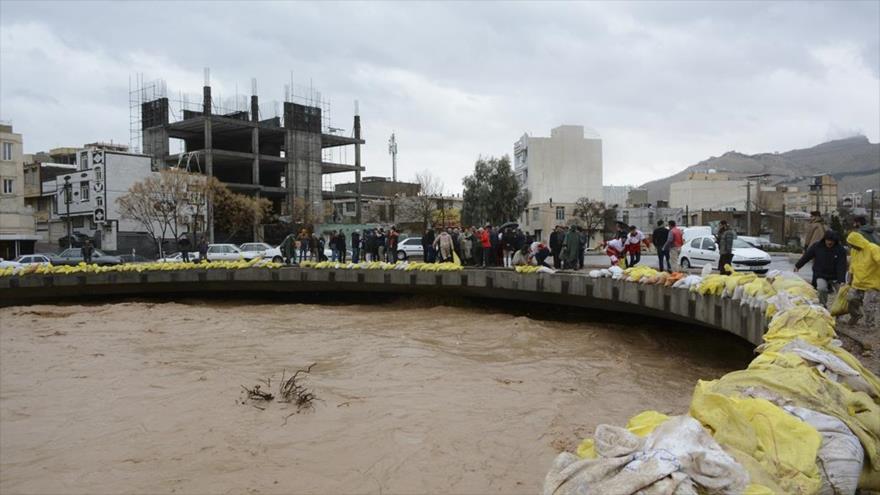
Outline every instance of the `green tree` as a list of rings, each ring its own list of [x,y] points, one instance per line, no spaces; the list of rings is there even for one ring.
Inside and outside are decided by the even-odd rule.
[[[574,217],[576,224],[583,228],[588,234],[587,239],[587,247],[589,247],[590,239],[597,233],[601,233],[605,230],[607,208],[604,202],[592,200],[586,197],[581,197],[576,201],[573,212]]]
[[[508,221],[515,220],[528,205],[529,195],[516,176],[511,166],[509,156],[505,155],[500,158],[492,157],[485,158],[481,157],[475,162],[474,172],[463,179],[463,205],[461,214],[463,225],[480,225],[487,223],[498,225]]]

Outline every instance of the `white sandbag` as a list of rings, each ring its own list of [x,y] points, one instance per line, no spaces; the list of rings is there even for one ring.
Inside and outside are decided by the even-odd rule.
[[[624,275],[624,270],[618,266],[613,266],[607,269],[610,273],[612,278],[616,280],[622,278]]]
[[[861,391],[874,398],[878,398],[874,389],[861,375],[857,370],[835,355],[800,339],[795,339],[781,348],[780,352],[787,352],[792,353],[813,364],[830,379],[844,384],[853,391]]]
[[[675,282],[672,287],[675,288],[689,288],[696,285],[700,284],[702,281],[702,277],[697,275],[689,275]]]
[[[598,278],[602,277],[602,274],[600,270],[592,270],[589,272],[589,276],[592,278]]]
[[[814,427],[822,435],[822,441],[817,455],[819,459],[819,469],[822,480],[822,486],[818,495],[851,495],[855,493],[857,488],[864,461],[864,451],[859,440],[842,421],[832,416],[823,414],[812,410],[793,406],[783,406],[786,411]]]
[[[711,264],[708,263],[703,265],[701,272],[701,276],[705,278],[706,277],[711,274],[712,274],[713,268]]]
[[[557,272],[555,270],[544,266],[540,266],[537,270],[536,272],[539,273],[546,273],[553,274]]]

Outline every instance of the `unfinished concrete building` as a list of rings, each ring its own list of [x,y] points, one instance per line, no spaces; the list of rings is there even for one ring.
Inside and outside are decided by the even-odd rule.
[[[305,223],[303,209],[314,222],[321,222],[324,195],[337,199],[338,193],[322,191],[322,177],[326,174],[353,172],[356,184],[361,182],[360,148],[365,142],[361,137],[360,117],[356,104],[352,133],[348,136],[332,133],[339,130],[322,126],[322,106],[284,101],[282,114],[261,120],[260,104],[256,92],[256,81],[252,82],[249,111],[225,111],[212,98],[212,90],[206,73],[200,109],[181,107],[176,121],[169,121],[169,99],[164,95],[138,102],[143,152],[153,158],[154,168],[186,166],[190,169],[218,179],[235,192],[263,197],[271,201],[274,214],[292,223]],[[324,149],[354,146],[354,164],[327,162]],[[213,243],[214,233],[213,213],[208,205],[207,235]],[[171,152],[171,140],[182,140],[182,150]],[[352,195],[360,206],[360,187]],[[254,237],[261,237],[260,228],[255,228]],[[355,216],[360,219],[361,214],[359,205]]]

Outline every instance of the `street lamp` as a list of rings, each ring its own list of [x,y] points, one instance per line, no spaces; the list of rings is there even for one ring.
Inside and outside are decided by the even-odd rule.
[[[873,226],[874,224],[875,214],[874,197],[875,189],[871,188],[873,189],[870,189],[866,190],[866,193],[870,193],[871,197],[870,198],[871,203],[870,208],[870,225]]]
[[[67,232],[68,248],[72,248],[72,227],[71,223],[70,212],[71,195],[72,186],[70,182],[70,176],[66,176],[64,179],[64,186],[63,184],[64,191],[66,208],[67,228]]]

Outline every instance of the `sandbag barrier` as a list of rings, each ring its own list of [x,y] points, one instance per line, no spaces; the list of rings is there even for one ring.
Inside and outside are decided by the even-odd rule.
[[[16,276],[23,277],[34,275],[68,275],[135,272],[165,271],[212,270],[216,269],[235,270],[251,268],[277,269],[285,265],[257,257],[251,260],[188,262],[158,262],[130,263],[105,266],[81,262],[75,265],[54,265],[30,264],[20,267],[9,267],[0,269],[0,278]]]
[[[819,303],[813,286],[795,275],[773,272],[764,277],[741,273],[678,277],[675,283],[693,277],[686,288],[701,295],[711,295],[740,300],[742,305],[759,306],[771,320],[757,355],[745,370],[735,371],[717,380],[698,382],[687,414],[672,417],[648,410],[631,418],[625,428],[599,424],[593,438],[584,439],[575,452],[558,454],[543,484],[545,495],[601,493],[707,493],[761,495],[782,493],[803,494],[853,494],[858,490],[880,490],[880,380],[836,340],[835,319]],[[634,283],[666,283],[672,278],[646,266],[590,276],[612,276]]]
[[[371,270],[391,270],[414,271],[439,272],[454,271],[461,271],[463,268],[461,264],[455,262],[433,263],[399,261],[395,263],[391,263],[380,261],[370,262],[348,263],[329,261],[317,262],[306,260],[299,263],[299,268],[326,269],[337,269],[352,270],[356,269]]]

